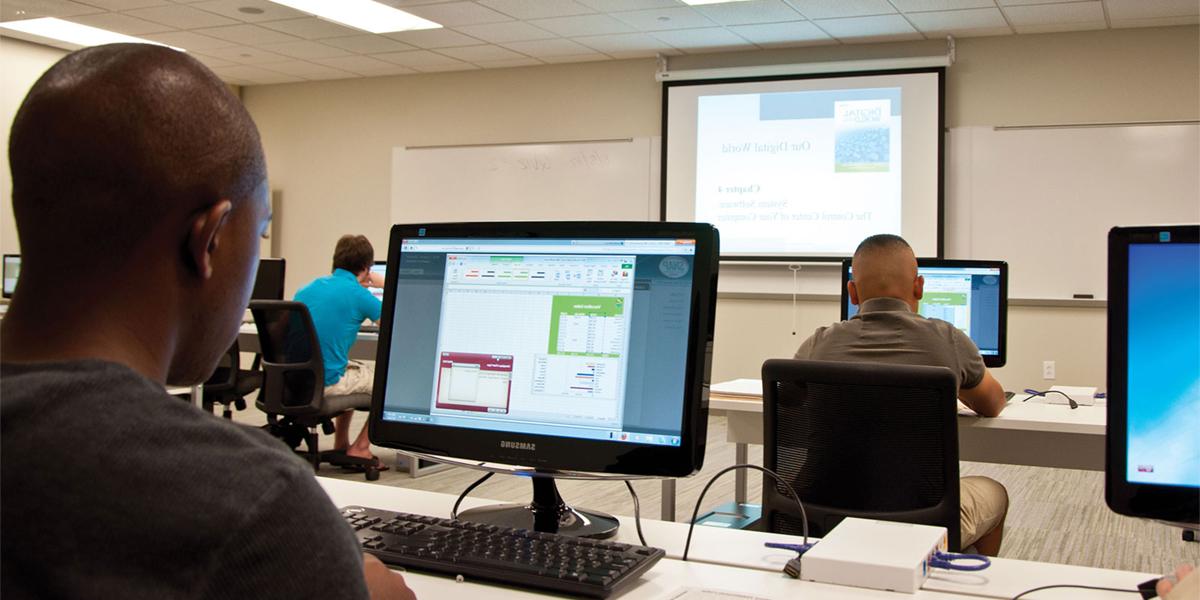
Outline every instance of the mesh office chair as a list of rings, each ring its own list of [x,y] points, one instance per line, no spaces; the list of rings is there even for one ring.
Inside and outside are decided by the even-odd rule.
[[[947,529],[949,548],[960,548],[960,517],[956,407],[957,381],[952,371],[943,367],[780,359],[766,361],[762,368],[764,412],[764,464],[792,484],[806,507],[811,535],[823,536],[846,516],[943,526]],[[782,487],[770,483],[763,488],[763,521],[771,532],[799,534],[803,523],[796,506]]]
[[[240,368],[240,350],[236,339],[220,360],[215,371],[203,385],[202,398],[202,407],[211,413],[217,404],[223,407],[222,416],[227,419],[232,419],[233,409],[246,410],[245,397],[261,387],[263,373],[257,367],[257,359],[253,368],[246,370]]]
[[[324,394],[324,365],[315,329],[308,308],[300,302],[276,300],[254,300],[249,303],[259,335],[262,359],[263,383],[255,406],[267,414],[269,431],[308,459],[317,471],[321,462],[364,470],[367,480],[374,481],[380,477],[374,460],[349,456],[343,451],[319,451],[317,426],[328,435],[334,431],[332,419],[342,412],[352,409],[365,410],[370,408],[371,396],[367,394],[328,396]],[[308,452],[299,452],[298,447],[303,441]]]

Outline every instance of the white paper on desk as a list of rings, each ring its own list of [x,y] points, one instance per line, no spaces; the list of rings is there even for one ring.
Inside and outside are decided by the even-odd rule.
[[[745,396],[762,397],[762,384],[761,380],[755,379],[736,379],[731,381],[721,382],[714,384],[710,388],[710,392],[716,394],[736,396]]]
[[[770,598],[720,590],[703,589],[693,588],[683,588],[668,596],[666,600],[772,600]]]

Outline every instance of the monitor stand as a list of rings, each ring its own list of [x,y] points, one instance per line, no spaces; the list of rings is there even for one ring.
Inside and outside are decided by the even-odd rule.
[[[458,518],[469,521],[571,536],[604,539],[615,535],[619,525],[618,520],[613,516],[603,513],[572,508],[564,503],[558,492],[554,478],[547,476],[532,476],[533,500],[529,505],[511,504],[485,506],[458,512]]]

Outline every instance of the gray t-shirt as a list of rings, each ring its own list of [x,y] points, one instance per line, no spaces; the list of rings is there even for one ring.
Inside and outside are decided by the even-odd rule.
[[[294,600],[302,598],[367,598],[361,555],[352,533],[314,479],[311,468],[265,432],[209,415],[165,393],[161,387],[122,365],[94,360],[28,365],[0,364],[0,523],[0,595],[9,600],[28,598],[243,598]]]
[[[863,301],[858,313],[850,319],[817,329],[797,350],[794,358],[852,362],[876,362],[913,365],[944,366],[955,372],[960,389],[974,388],[982,381],[986,368],[977,347],[969,337],[949,323],[938,319],[928,319],[914,312],[901,299],[881,297]]]

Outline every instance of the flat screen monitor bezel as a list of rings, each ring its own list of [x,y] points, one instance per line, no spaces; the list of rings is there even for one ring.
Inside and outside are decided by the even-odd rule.
[[[656,222],[492,222],[413,225],[393,225],[390,237],[387,272],[369,424],[369,439],[375,445],[423,454],[523,466],[542,471],[575,471],[643,476],[680,477],[694,473],[702,466],[706,438],[708,390],[716,299],[719,242],[716,230],[707,224]],[[382,418],[393,335],[392,315],[400,269],[391,267],[398,264],[405,238],[436,238],[691,239],[696,240],[687,349],[689,354],[685,371],[684,399],[679,446],[571,438],[388,421]]]
[[[258,300],[282,300],[284,295],[286,276],[286,260],[282,258],[276,258],[267,257],[260,258],[256,272],[256,276],[251,295],[251,299]],[[258,277],[263,271],[264,265],[278,265],[278,289],[264,290],[259,287],[259,282]],[[269,292],[269,295],[262,294]]]
[[[1193,487],[1129,482],[1126,478],[1127,469],[1128,383],[1127,371],[1128,351],[1128,248],[1133,243],[1160,243],[1159,233],[1169,232],[1171,243],[1200,243],[1200,225],[1149,227],[1113,227],[1108,236],[1107,365],[1106,390],[1107,396],[1105,498],[1108,507],[1118,514],[1192,524],[1200,524],[1200,489]]]
[[[1,271],[0,276],[7,280],[8,263],[10,258],[16,258],[19,260],[21,256],[20,254],[3,254],[3,262],[0,266]],[[0,290],[3,298],[12,298],[13,294],[15,291],[15,286],[12,292],[5,289]]]
[[[990,368],[1002,367],[1006,364],[1007,350],[1008,269],[1006,261],[961,259],[918,258],[918,268],[979,268],[1000,269],[1000,301],[998,325],[999,333],[998,353],[994,355],[981,354],[986,366]],[[852,258],[842,259],[840,301],[840,319],[845,320],[850,317],[848,309],[850,302],[847,284],[850,280]]]

